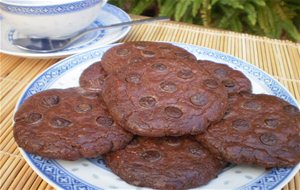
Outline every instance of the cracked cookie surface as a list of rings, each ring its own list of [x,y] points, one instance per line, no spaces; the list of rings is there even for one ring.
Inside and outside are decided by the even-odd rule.
[[[229,108],[223,119],[218,123],[211,125],[205,133],[197,136],[197,140],[201,142],[212,152],[227,161],[238,164],[254,164],[268,168],[273,167],[281,167],[292,166],[296,164],[300,161],[300,113],[298,108],[277,97],[264,94],[258,94],[242,93],[229,96]]]
[[[197,66],[197,63],[189,62],[185,63],[177,59],[154,59],[142,65],[132,65],[128,66],[117,73],[113,73],[106,79],[103,89],[103,97],[113,118],[127,130],[136,135],[153,137],[172,136],[179,136],[187,134],[198,134],[205,131],[208,125],[221,119],[225,111],[227,104],[227,93],[224,86],[218,80],[214,78],[205,70]]]
[[[14,117],[14,137],[18,145],[28,152],[49,158],[57,159],[74,160],[81,158],[88,158],[98,156],[113,150],[121,149],[131,140],[132,135],[125,131],[115,123],[111,116],[109,115],[103,102],[99,101],[100,98],[98,93],[85,91],[83,88],[70,88],[68,89],[52,89],[43,91],[28,98],[19,108]]]
[[[80,87],[84,88],[85,90],[98,92],[101,93],[103,88],[103,85],[104,81],[108,74],[105,72],[102,66],[101,62],[96,62],[85,69],[80,76],[79,81]]]
[[[105,71],[109,73],[120,71],[124,67],[131,65],[135,65],[142,64],[150,60],[157,59],[177,59],[183,62],[196,62],[196,57],[184,49],[173,45],[169,43],[157,42],[137,41],[139,42],[128,42],[115,46],[110,49],[103,55],[102,60],[102,64]]]
[[[217,176],[224,166],[224,162],[217,159],[191,137],[173,137],[155,138],[137,137],[124,149],[109,153],[104,156],[106,163],[112,170],[115,173],[130,184],[143,187],[148,187],[156,189],[186,189],[204,185]]]
[[[239,93],[244,91],[247,92],[252,92],[252,87],[251,82],[243,73],[228,66],[224,64],[217,63],[205,60],[198,60],[198,62],[199,66],[204,68],[205,69],[213,76],[221,81],[223,86],[224,86],[229,94],[234,93]]]

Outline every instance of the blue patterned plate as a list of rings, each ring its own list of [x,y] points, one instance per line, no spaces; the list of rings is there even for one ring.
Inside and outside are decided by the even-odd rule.
[[[12,39],[22,37],[22,35],[3,22],[0,15],[0,31],[1,41],[0,52],[12,55],[25,57],[42,58],[46,58],[63,57],[74,54],[79,53],[98,48],[117,41],[125,36],[129,31],[131,27],[126,27],[113,29],[109,30],[103,30],[93,33],[87,35],[79,41],[72,45],[72,46],[61,51],[49,53],[34,53],[22,50],[16,47],[12,43]],[[98,18],[93,22],[89,28],[93,28],[99,26],[106,25],[110,25],[116,23],[132,21],[127,13],[115,6],[106,3],[99,13]]]
[[[76,161],[48,160],[41,157],[27,153],[21,150],[24,157],[33,169],[45,180],[58,189],[78,190],[111,189],[144,189],[129,185],[111,172],[105,165],[101,157],[93,159],[83,159]],[[252,190],[267,190],[280,189],[291,180],[300,168],[300,164],[292,168],[276,168],[268,170],[258,167],[244,165],[230,166],[223,170],[221,174],[215,179],[205,186],[200,187],[197,189],[229,189]],[[36,78],[26,89],[20,99],[16,107],[17,108],[23,103],[25,99],[34,94],[43,90],[54,88],[65,88],[77,86],[79,77],[82,71],[91,64],[100,60],[104,52],[113,45],[75,55],[58,62]],[[263,93],[275,95],[289,102],[294,105],[297,105],[296,101],[288,91],[279,83],[270,76],[256,67],[244,61],[224,53],[210,49],[192,45],[173,43],[184,48],[191,52],[199,59],[204,59],[226,64],[241,71],[249,77],[253,85],[253,89],[255,93]]]

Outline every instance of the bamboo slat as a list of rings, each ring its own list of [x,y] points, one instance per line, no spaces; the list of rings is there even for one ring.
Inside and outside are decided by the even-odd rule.
[[[209,29],[189,24],[185,24],[176,22],[163,22],[136,26],[132,27],[132,30],[120,41],[136,41],[140,40],[157,41],[166,41],[179,42],[198,45],[218,50],[235,56],[245,60],[252,64],[257,66],[271,75],[287,88],[300,103],[300,44],[287,41],[276,40],[267,38],[225,31]],[[15,189],[19,190],[53,189],[50,185],[39,177],[29,166],[21,155],[13,138],[12,127],[13,112],[18,99],[25,88],[33,78],[61,59],[32,59],[0,54],[0,133],[0,190],[7,190]],[[300,172],[282,189],[286,190],[300,190]],[[134,15],[133,18],[141,18]]]

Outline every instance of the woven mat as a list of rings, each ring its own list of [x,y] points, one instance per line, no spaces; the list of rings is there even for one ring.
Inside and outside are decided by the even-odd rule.
[[[165,22],[163,23],[155,23],[133,27],[129,34],[121,41],[135,41],[139,40],[179,42],[198,45],[222,51],[228,53],[245,60],[255,65],[270,74],[288,89],[300,103],[300,44],[293,43],[288,41],[273,40],[266,38],[230,32],[202,28],[202,27],[173,22]],[[0,106],[1,112],[0,119],[1,123],[0,134],[0,165],[1,169],[0,174],[0,189],[3,190],[9,189],[13,190],[26,189],[54,189],[39,177],[28,165],[21,155],[13,138],[12,128],[13,126],[12,119],[14,108],[19,97],[24,89],[33,78],[53,64],[61,59],[46,59],[48,60],[22,58],[0,54],[0,91]],[[300,172],[284,187],[284,190],[300,190]]]

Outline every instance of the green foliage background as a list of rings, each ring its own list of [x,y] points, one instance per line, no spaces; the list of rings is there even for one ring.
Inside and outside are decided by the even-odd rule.
[[[109,2],[119,7],[132,14],[144,14],[152,16],[167,16],[175,20],[202,25],[208,27],[214,27],[229,30],[267,36],[271,38],[289,39],[295,41],[300,41],[300,0],[110,0]]]

